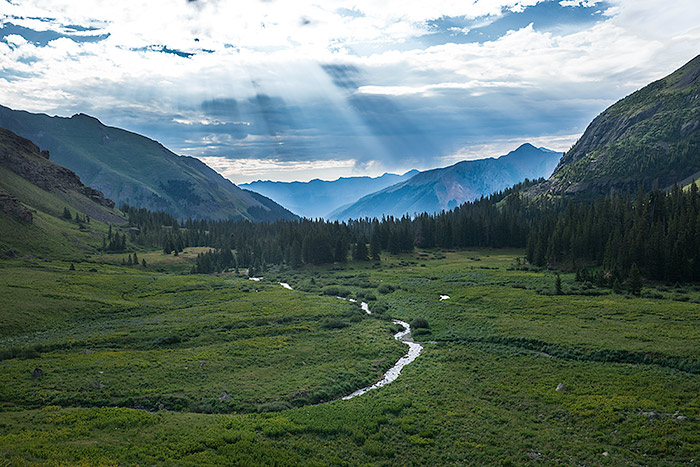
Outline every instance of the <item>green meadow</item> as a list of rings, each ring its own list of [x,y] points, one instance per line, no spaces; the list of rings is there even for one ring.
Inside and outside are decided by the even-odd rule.
[[[381,261],[298,269],[274,268],[263,273],[259,283],[233,273],[214,275],[186,275],[197,251],[175,257],[156,252],[137,252],[150,266],[120,266],[125,255],[92,256],[74,263],[15,260],[0,260],[0,378],[0,458],[6,465],[450,465],[692,465],[700,458],[700,289],[647,283],[640,297],[575,281],[574,274],[561,274],[562,294],[556,294],[554,273],[524,265],[520,250],[428,251],[383,257]],[[414,323],[414,338],[424,344],[424,352],[391,384],[347,401],[337,398],[376,381],[407,349],[391,335],[397,330],[390,317]],[[336,296],[367,301],[374,314],[366,315],[359,306]],[[278,282],[289,282],[295,290],[284,290]]]

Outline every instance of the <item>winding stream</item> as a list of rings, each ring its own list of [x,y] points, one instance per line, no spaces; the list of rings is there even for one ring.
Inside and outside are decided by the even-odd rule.
[[[392,322],[405,328],[394,335],[394,338],[408,345],[409,347],[408,353],[400,358],[390,369],[385,372],[382,379],[374,384],[357,390],[352,393],[341,398],[343,400],[348,400],[357,396],[364,394],[370,390],[382,387],[396,380],[404,367],[412,362],[421,354],[423,347],[420,343],[416,342],[412,339],[410,325],[404,321],[393,319]],[[361,309],[368,314],[372,314],[366,302],[360,302]],[[294,290],[288,283],[280,282],[281,286],[289,290]],[[357,302],[353,299],[346,299],[342,297],[338,298],[352,302]]]

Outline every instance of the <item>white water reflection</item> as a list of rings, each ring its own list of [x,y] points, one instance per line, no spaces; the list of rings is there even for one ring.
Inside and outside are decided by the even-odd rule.
[[[370,390],[382,387],[396,380],[404,367],[414,361],[422,352],[423,346],[412,339],[410,325],[403,321],[395,319],[391,321],[396,324],[401,325],[404,329],[394,335],[394,338],[408,345],[409,347],[408,353],[402,357],[384,374],[382,379],[375,384],[357,390],[346,396],[342,397],[342,400],[348,400],[357,396],[364,394]],[[368,314],[372,314],[367,302],[361,302],[360,305],[362,310]],[[286,289],[293,290],[289,284],[281,281],[280,285]],[[341,297],[336,297],[341,299],[356,303],[356,299],[348,299]],[[443,296],[448,298],[450,296]]]
[[[405,329],[395,334],[394,338],[403,342],[409,346],[409,350],[407,354],[400,358],[393,367],[388,370],[380,381],[370,386],[356,390],[356,391],[342,398],[343,400],[347,400],[365,393],[373,389],[382,387],[396,380],[404,367],[415,360],[419,356],[423,349],[422,345],[414,341],[411,337],[410,324],[400,320],[391,320],[396,324],[402,325]]]

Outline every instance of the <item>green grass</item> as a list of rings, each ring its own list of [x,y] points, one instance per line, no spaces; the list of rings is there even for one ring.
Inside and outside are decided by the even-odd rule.
[[[66,192],[61,195],[45,191],[5,168],[0,167],[0,187],[24,202],[33,214],[33,224],[27,224],[8,217],[5,213],[0,212],[0,256],[11,248],[15,250],[16,254],[26,259],[41,258],[72,260],[76,261],[85,259],[87,255],[96,253],[102,245],[102,239],[107,233],[109,227],[106,223],[98,221],[96,217],[125,222],[119,216],[119,212],[96,204],[84,197],[73,192]],[[63,219],[61,216],[66,206],[74,216],[79,211],[83,217],[87,212],[91,217],[91,222],[80,225],[73,221]]]
[[[691,367],[700,355],[700,292],[694,287],[673,288],[647,284],[641,298],[582,286],[568,274],[561,274],[565,295],[555,296],[553,273],[513,267],[521,251],[479,250],[454,252],[434,251],[383,257],[382,262],[266,272],[261,283],[229,275],[213,276],[178,275],[90,262],[77,264],[77,271],[69,272],[64,262],[30,265],[19,261],[1,262],[0,300],[12,305],[2,310],[2,351],[13,348],[20,354],[0,361],[1,387],[0,451],[9,463],[187,465],[381,465],[392,464],[465,465],[669,465],[690,464],[700,453],[700,374]],[[416,335],[426,343],[424,353],[392,384],[353,399],[312,405],[373,381],[406,350],[389,334],[388,316],[410,321],[423,317],[430,326]],[[339,292],[352,298],[368,298],[377,318],[365,316],[357,306],[326,294]],[[162,258],[166,263],[187,264],[187,259]],[[284,290],[276,281],[290,282],[297,290]],[[32,379],[36,366],[47,374]],[[130,408],[166,409],[151,413]],[[647,358],[641,363],[628,363],[636,356]],[[561,382],[568,390],[555,391]]]
[[[2,327],[3,375],[13,382],[0,388],[0,399],[7,410],[48,405],[75,406],[109,405],[214,412],[254,411],[261,404],[278,401],[293,407],[339,397],[374,381],[403,353],[402,345],[392,339],[388,322],[369,318],[358,306],[332,298],[320,298],[234,277],[174,276],[106,266],[100,271],[69,271],[57,264],[41,268],[9,267],[1,270],[8,284],[0,289],[0,298],[6,305]],[[343,329],[325,329],[323,321],[331,319],[343,322]],[[38,367],[47,374],[41,378],[31,378],[32,370]]]

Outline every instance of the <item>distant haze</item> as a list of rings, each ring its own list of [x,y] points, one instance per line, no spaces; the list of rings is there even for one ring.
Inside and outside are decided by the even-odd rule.
[[[345,205],[349,205],[366,195],[406,180],[419,172],[412,170],[402,175],[388,174],[373,178],[367,177],[354,177],[342,178],[332,181],[313,180],[308,182],[281,182],[259,181],[239,186],[264,195],[282,205],[297,215],[308,218],[326,218],[334,211]]]
[[[364,218],[380,218],[384,216],[400,217],[405,214],[412,215],[425,212],[433,213],[452,209],[462,204],[510,187],[526,179],[535,179],[549,176],[559,161],[562,154],[543,148],[536,148],[527,142],[516,149],[501,157],[460,162],[451,166],[418,173],[409,179],[363,197],[351,205],[338,209],[329,216],[331,220],[340,220]]]

